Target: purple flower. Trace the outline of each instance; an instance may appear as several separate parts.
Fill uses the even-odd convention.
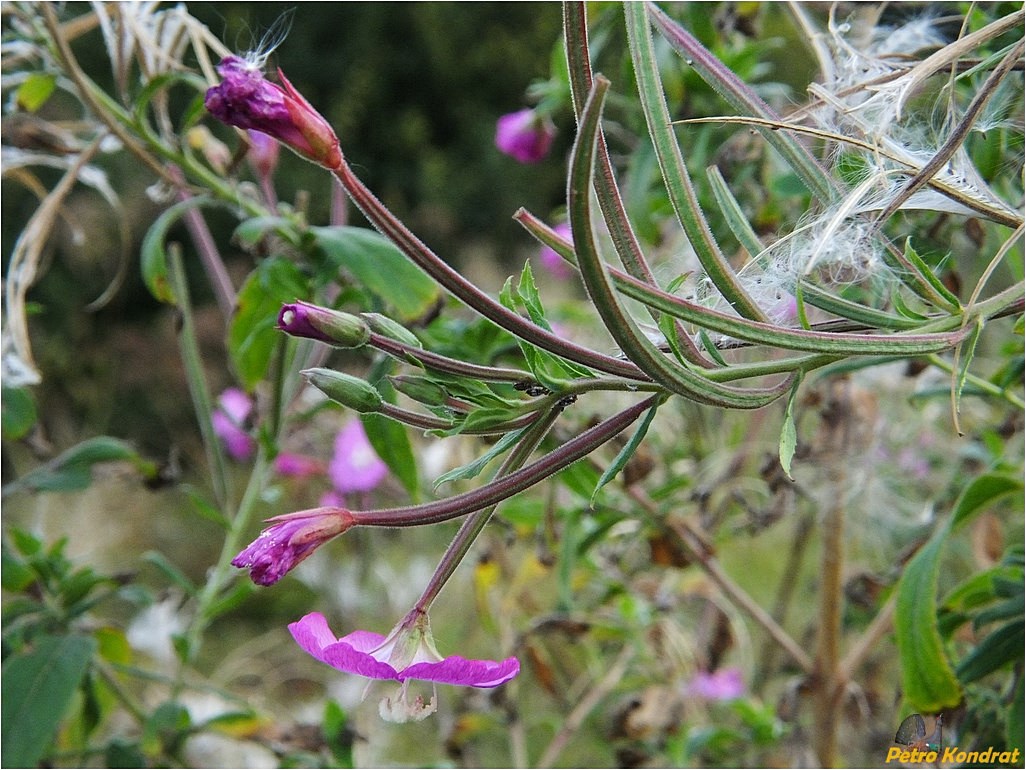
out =
[[[524,109],[519,111],[501,116],[497,121],[495,139],[496,146],[502,152],[525,164],[535,163],[541,160],[548,154],[555,136],[556,130],[550,119],[541,117],[531,109]]]
[[[687,686],[687,692],[696,696],[707,700],[722,701],[735,700],[743,695],[745,687],[741,671],[736,668],[724,668],[711,673],[707,672],[700,672],[694,676]]]
[[[265,586],[274,584],[306,558],[319,546],[350,528],[356,522],[353,514],[344,508],[322,507],[273,517],[267,522],[277,522],[261,532],[257,539],[235,557],[230,564],[241,569],[249,569],[252,582]]]
[[[253,409],[253,401],[239,388],[227,388],[219,397],[218,406],[210,416],[215,434],[222,440],[230,456],[237,461],[244,461],[250,458],[255,450],[255,442],[244,426]]]
[[[336,436],[334,447],[334,455],[328,466],[328,472],[336,491],[344,495],[356,492],[367,492],[378,486],[388,473],[388,467],[378,456],[370,443],[360,420],[351,420]]]
[[[515,677],[521,668],[515,656],[502,661],[471,660],[458,656],[442,657],[436,650],[431,633],[427,613],[415,609],[405,617],[387,637],[371,632],[359,630],[337,639],[320,613],[310,613],[288,627],[296,642],[314,658],[341,671],[376,679],[394,680],[403,683],[396,699],[386,698],[381,705],[382,717],[393,721],[404,721],[424,718],[435,710],[435,697],[426,705],[420,696],[410,702],[407,693],[407,680],[422,680],[437,683],[485,688],[495,687]]]
[[[280,86],[266,80],[258,65],[235,56],[227,56],[216,68],[223,81],[206,92],[205,107],[217,119],[229,125],[262,132],[281,142],[302,156],[330,169],[341,167],[342,157],[337,137],[328,123],[290,83],[279,70]]]
[[[254,172],[262,179],[269,179],[273,174],[278,162],[280,146],[272,137],[265,133],[250,129],[248,133],[251,145],[247,158]]]
[[[543,268],[556,278],[564,279],[570,277],[573,273],[572,267],[554,250],[547,246],[542,246],[538,254],[539,260]],[[570,225],[564,222],[554,226],[552,230],[566,240],[572,241],[572,235]]]
[[[305,478],[317,475],[325,471],[325,465],[320,459],[296,453],[282,452],[276,456],[273,465],[275,471],[282,476],[301,478]]]

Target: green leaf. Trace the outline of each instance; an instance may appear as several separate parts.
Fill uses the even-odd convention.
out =
[[[36,767],[45,756],[74,694],[86,673],[91,658],[96,648],[96,642],[91,637],[73,635],[64,637],[40,636],[31,650],[25,653],[12,655],[5,661],[0,679],[3,707],[0,717],[0,763],[5,767]]]
[[[284,237],[291,242],[298,241],[298,234],[294,231],[291,221],[283,217],[275,216],[265,216],[246,219],[238,225],[233,233],[233,240],[239,244],[242,248],[248,251],[256,247],[270,232]]]
[[[779,443],[779,457],[781,466],[788,478],[793,480],[791,472],[791,465],[797,445],[797,434],[794,413],[794,408],[799,390],[801,379],[799,376],[795,381],[787,401],[781,431]]]
[[[516,341],[522,352],[529,369],[539,383],[555,393],[565,388],[567,380],[577,377],[590,377],[594,374],[584,366],[560,358],[517,337]],[[535,285],[529,262],[525,263],[515,298],[512,289],[512,280],[508,278],[499,296],[500,302],[510,310],[517,311],[521,305],[527,310],[529,316],[534,323],[547,331],[551,331]]]
[[[161,214],[146,233],[141,246],[141,272],[143,280],[151,294],[159,301],[171,304],[177,304],[169,278],[165,242],[169,230],[189,210],[219,203],[207,196],[198,196],[173,205]]]
[[[436,490],[443,484],[455,480],[476,478],[490,462],[503,453],[520,439],[526,428],[523,428],[506,434],[491,446],[487,452],[468,464],[459,467],[449,471],[436,479],[433,485]]]
[[[941,637],[937,628],[936,595],[940,554],[949,531],[948,526],[938,528],[930,540],[908,563],[897,589],[897,607],[895,615],[895,631],[901,663],[903,688],[907,701],[918,712],[935,713],[958,704],[962,696],[961,689],[944,653]]]
[[[419,480],[416,462],[406,430],[403,425],[380,414],[372,413],[364,413],[359,415],[369,441],[377,454],[386,464],[414,500],[419,499]]]
[[[590,506],[594,506],[596,498],[601,488],[607,484],[624,468],[643,441],[661,403],[656,403],[647,412],[630,439],[618,453],[611,464],[604,470],[592,494],[589,502]]]
[[[422,318],[440,298],[440,288],[430,277],[406,258],[396,246],[375,231],[351,226],[310,228],[316,244],[330,260],[349,273],[365,289],[379,298],[390,308],[392,314],[407,322]]]
[[[1024,677],[1018,676],[1011,706],[1008,710],[1007,723],[1007,745],[1011,747],[1023,747],[1026,743],[1026,731],[1024,727],[1026,723],[1026,707],[1024,707]]]
[[[150,550],[143,554],[142,560],[152,565],[174,584],[183,589],[187,596],[195,596],[197,593],[197,588],[189,578],[177,567],[169,561],[165,555],[157,551]]]
[[[120,738],[114,738],[107,746],[104,752],[104,767],[115,770],[122,768],[128,769],[146,767],[147,763],[146,757],[141,751],[136,743],[130,742]]]
[[[969,372],[969,368],[974,357],[976,346],[984,326],[983,318],[978,317],[969,336],[963,341],[958,350],[959,364],[955,381],[954,392],[952,396],[954,400],[954,410],[956,415],[960,413],[960,406],[961,398]]]
[[[172,754],[177,750],[191,725],[191,720],[188,710],[181,704],[176,701],[166,701],[157,707],[143,726],[142,746],[144,751],[149,755],[154,756],[161,753]]]
[[[1007,665],[1021,660],[1026,637],[1026,629],[1021,618],[1011,622],[989,634],[960,662],[956,670],[959,680],[964,684],[969,684]]]
[[[36,422],[37,418],[35,403],[30,390],[25,387],[9,387],[5,385],[2,389],[2,396],[0,426],[2,426],[2,436],[4,440],[9,441],[17,440],[25,436]]]
[[[52,74],[31,73],[16,90],[16,100],[18,107],[27,112],[34,113],[47,101],[54,91],[56,86],[56,76]]]
[[[135,451],[126,442],[110,437],[100,436],[86,440],[64,452],[53,460],[12,482],[10,486],[19,489],[28,489],[38,491],[76,491],[88,487],[91,481],[91,467],[98,463],[122,460],[130,460],[139,465],[144,464]]]
[[[956,312],[961,309],[961,305],[956,295],[951,292],[918,254],[911,245],[911,238],[906,238],[904,256],[922,277],[949,305],[949,309]]]
[[[962,526],[977,512],[986,505],[999,498],[1014,492],[1022,493],[1023,487],[1023,480],[1004,474],[990,473],[978,477],[971,482],[959,497],[955,505],[952,522],[952,529],[956,529]]]
[[[282,334],[275,329],[281,305],[305,297],[308,291],[305,279],[299,269],[294,264],[283,258],[271,258],[263,261],[247,278],[238,294],[236,311],[230,323],[228,334],[228,353],[240,382],[246,390],[251,390],[265,377],[274,349]]]

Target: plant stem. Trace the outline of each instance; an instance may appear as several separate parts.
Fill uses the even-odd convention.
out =
[[[444,521],[483,509],[519,493],[586,456],[624,430],[664,396],[654,395],[624,410],[574,438],[530,465],[472,491],[434,502],[415,506],[369,511],[352,511],[356,525],[395,527],[419,526]]]
[[[813,682],[815,705],[813,743],[821,767],[832,767],[835,761],[838,717],[843,689],[839,676],[840,645],[843,595],[844,536],[846,496],[848,492],[847,462],[853,419],[849,380],[842,378],[830,383],[831,393],[823,414],[828,447],[832,450],[827,469],[827,488],[832,492],[821,523],[820,601],[816,655]]]
[[[417,265],[454,296],[479,313],[516,336],[547,351],[588,367],[610,374],[643,381],[648,379],[638,368],[629,362],[595,352],[564,339],[538,326],[502,305],[465,278],[436,255],[384,206],[343,161],[333,172],[353,201],[373,225]]]
[[[492,516],[497,506],[493,505],[475,513],[466,519],[444,555],[416,604],[415,608],[426,612],[437,595],[463,559],[471,546]],[[505,459],[493,478],[500,479],[520,469],[527,461],[561,414],[561,409],[552,407],[526,431],[517,445]]]

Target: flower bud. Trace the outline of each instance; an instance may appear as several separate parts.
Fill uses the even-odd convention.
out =
[[[338,139],[330,125],[291,84],[279,70],[280,85],[266,81],[259,67],[238,57],[228,56],[216,67],[223,81],[208,90],[205,97],[205,106],[214,117],[225,123],[239,128],[260,131],[278,140],[300,155],[329,169],[338,169],[343,161]]]
[[[373,332],[397,341],[410,347],[419,348],[423,347],[419,339],[405,327],[388,317],[375,313],[360,313],[361,317],[365,320]]]
[[[324,368],[311,368],[303,371],[309,382],[335,401],[358,412],[369,413],[381,411],[383,399],[376,389],[368,382],[344,373]]]
[[[279,315],[277,328],[293,336],[310,338],[344,348],[357,348],[366,344],[370,335],[370,328],[367,322],[358,316],[300,301],[283,305]]]
[[[416,401],[429,406],[445,406],[449,395],[446,389],[439,384],[426,378],[413,375],[397,375],[388,378],[396,390]]]

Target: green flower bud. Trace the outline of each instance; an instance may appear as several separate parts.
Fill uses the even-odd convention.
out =
[[[361,317],[365,320],[373,332],[397,341],[411,347],[422,348],[422,344],[418,338],[405,327],[392,319],[377,313],[361,313]]]
[[[445,406],[449,393],[442,385],[423,377],[412,375],[400,375],[388,377],[397,391],[401,392],[417,402],[430,406]]]
[[[383,400],[378,391],[369,383],[356,377],[340,372],[323,368],[315,368],[302,371],[308,381],[336,402],[361,413],[371,413],[381,411]]]

